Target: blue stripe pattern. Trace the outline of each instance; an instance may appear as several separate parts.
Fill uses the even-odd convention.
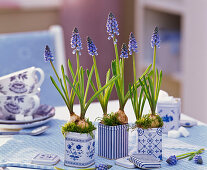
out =
[[[128,156],[128,124],[124,125],[112,126],[107,126],[100,123],[98,125],[98,155],[105,158],[112,159],[116,159]]]
[[[161,163],[157,162],[158,163],[152,162],[154,163],[144,162],[140,161],[140,160],[133,156],[130,156],[130,162],[131,162],[135,165],[140,168],[145,168],[143,169],[147,168],[146,169],[156,168],[160,168],[161,167]]]

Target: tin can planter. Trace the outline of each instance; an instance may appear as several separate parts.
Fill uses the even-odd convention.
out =
[[[69,132],[66,134],[65,141],[65,156],[64,165],[74,167],[88,167],[95,163],[95,159],[94,155],[95,153],[95,135],[93,139],[90,134],[82,134],[73,132]],[[94,133],[93,133],[94,135],[96,134]]]
[[[138,128],[138,154],[141,154],[153,156],[159,160],[161,161],[162,159],[162,128],[158,128],[146,129]]]
[[[104,125],[100,123],[98,125],[98,155],[105,158],[110,159],[116,159],[128,156],[128,124],[124,125],[110,126]]]
[[[180,122],[181,106],[181,100],[179,98],[176,98],[172,101],[174,102],[159,102],[158,100],[157,107],[157,112],[163,120],[164,125],[163,126],[163,133],[168,133],[168,131],[173,130],[178,130],[179,126],[180,126]]]

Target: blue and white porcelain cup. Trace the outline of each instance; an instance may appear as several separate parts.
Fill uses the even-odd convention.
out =
[[[0,95],[0,119],[5,120],[16,120],[16,117],[20,115],[22,115],[22,117],[28,116],[32,116],[38,108],[40,105],[40,98],[37,93],[33,94],[21,95],[9,95],[11,96],[5,95]]]
[[[0,77],[0,95],[21,95],[30,94],[36,92],[39,87],[40,87],[44,80],[44,71],[41,69],[39,68],[32,67],[22,70]],[[40,76],[39,81],[38,78],[37,72],[38,72]]]

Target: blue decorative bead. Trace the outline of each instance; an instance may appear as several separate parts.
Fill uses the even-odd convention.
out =
[[[128,47],[129,51],[129,55],[132,55],[133,51],[134,53],[138,52],[137,47],[138,49],[137,44],[137,42],[133,33],[131,31],[129,38],[129,42]]]
[[[203,164],[203,161],[201,155],[197,154],[199,155],[195,155],[194,159],[195,163],[199,164]]]
[[[118,24],[116,20],[116,19],[112,13],[109,13],[106,26],[107,28],[107,32],[109,35],[108,39],[110,40],[112,37],[112,40],[115,36],[116,34],[118,37],[119,33]],[[117,43],[117,39],[116,38],[114,42],[115,44]]]
[[[73,48],[74,49],[72,53],[75,54],[78,50],[79,52],[80,56],[81,55],[80,51],[82,48],[82,44],[80,36],[78,32],[78,29],[76,28],[74,28],[71,39],[71,48]]]
[[[93,56],[94,55],[98,56],[96,55],[98,55],[96,46],[95,45],[90,37],[88,37],[87,40],[88,46],[87,44],[88,50],[89,55]]]
[[[124,43],[123,42],[121,53],[120,58],[128,58],[128,54],[127,45]]]
[[[151,42],[151,47],[154,48],[154,46],[158,47],[159,49],[160,45],[159,46],[160,42],[159,31],[158,27],[155,27],[154,31],[152,35]]]
[[[50,46],[46,45],[45,50],[44,57],[45,61],[54,61],[54,57],[53,57],[49,47]]]
[[[165,161],[170,165],[176,165],[177,163],[177,159],[175,155],[171,156]]]

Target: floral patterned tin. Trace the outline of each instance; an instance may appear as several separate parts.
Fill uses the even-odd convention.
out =
[[[149,155],[153,156],[158,159],[161,160],[162,160],[162,128],[156,128],[146,129],[138,128],[138,154]]]
[[[93,139],[90,134],[82,134],[73,132],[69,132],[66,134],[65,141],[65,158],[64,163],[66,166],[77,167],[88,167],[95,163],[94,161],[95,159],[94,155],[95,153],[95,135]],[[94,133],[93,133],[94,135],[96,134]]]

